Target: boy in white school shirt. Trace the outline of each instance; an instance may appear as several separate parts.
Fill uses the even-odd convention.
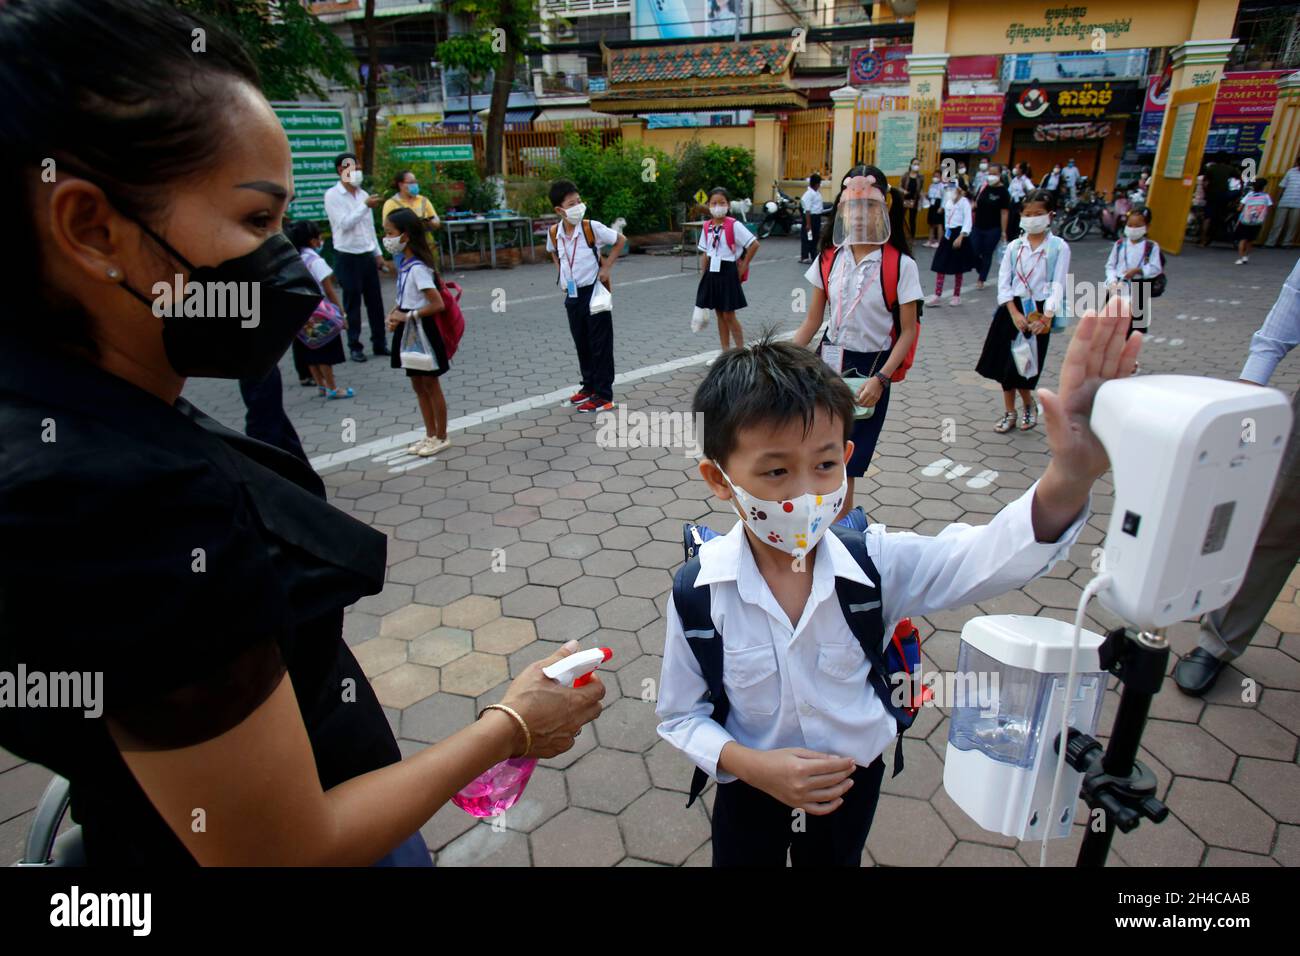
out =
[[[713,865],[785,865],[788,851],[793,865],[859,865],[898,725],[872,686],[868,659],[847,623],[836,594],[839,576],[879,590],[880,647],[898,619],[971,604],[1022,586],[1047,571],[1074,543],[1089,513],[1090,488],[1110,466],[1105,452],[1088,425],[1094,394],[1103,381],[1133,374],[1142,336],[1124,342],[1130,319],[1124,302],[1114,302],[1107,315],[1083,317],[1062,365],[1059,394],[1040,390],[1051,460],[1042,478],[983,527],[954,524],[935,537],[889,532],[875,524],[863,533],[868,560],[860,565],[837,535],[825,533],[846,490],[845,463],[852,453],[853,398],[847,386],[813,353],[792,344],[765,340],[719,357],[696,393],[693,411],[704,421],[702,476],[717,497],[735,506],[743,519],[730,532],[700,545],[696,580],[678,580],[667,607],[667,634],[658,699],[659,733],[719,784],[712,815]],[[676,595],[707,586],[712,627],[684,632]],[[721,695],[710,694],[700,659],[722,659]],[[713,720],[715,704],[727,711],[722,723]]]
[[[610,287],[610,273],[626,242],[626,238],[598,221],[586,218],[587,207],[581,200],[577,186],[571,181],[561,179],[550,184],[549,195],[561,222],[548,231],[547,249],[557,267],[558,281],[565,294],[565,307],[578,358],[581,381],[577,390],[568,401],[580,414],[612,410],[614,372],[612,314],[609,310],[593,313],[589,306],[597,280]],[[599,250],[605,244],[613,247],[607,257],[602,257]]]

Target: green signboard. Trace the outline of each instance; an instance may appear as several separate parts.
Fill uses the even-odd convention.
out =
[[[472,144],[460,144],[422,145],[395,147],[394,152],[402,158],[414,160],[423,160],[439,162],[458,161],[472,161],[474,157]]]
[[[351,151],[353,146],[344,109],[326,104],[305,104],[278,103],[272,105],[284,129],[291,148],[294,196],[287,213],[294,219],[325,219],[323,199],[325,192],[339,180],[333,161],[338,153]]]
[[[1183,178],[1188,156],[1190,143],[1197,114],[1198,103],[1191,102],[1178,105],[1170,129],[1170,139],[1164,168],[1162,172],[1164,178]]]
[[[909,170],[912,158],[917,155],[918,112],[883,110],[878,113],[878,121],[876,141],[876,164],[886,176],[900,176]]]

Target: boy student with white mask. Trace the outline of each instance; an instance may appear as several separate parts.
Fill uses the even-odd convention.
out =
[[[744,346],[743,331],[735,312],[748,306],[741,285],[748,275],[749,265],[756,254],[760,244],[753,234],[742,224],[729,215],[730,197],[723,187],[715,187],[709,192],[708,203],[711,219],[701,232],[697,247],[701,254],[702,275],[697,290],[695,307],[714,310],[717,316],[721,350],[729,349],[729,338],[736,349]]]
[[[1068,284],[1070,249],[1065,241],[1049,232],[1054,201],[1050,193],[1037,189],[1026,197],[1020,222],[1025,234],[1009,243],[1003,255],[998,278],[998,307],[992,319],[976,369],[980,375],[998,382],[1003,390],[1005,413],[994,430],[1005,434],[1016,425],[1016,391],[1020,394],[1024,411],[1018,425],[1022,431],[1037,425],[1037,407],[1032,394],[1044,366],[1054,317],[1068,314]],[[1033,339],[1037,368],[1031,377],[1022,375],[1013,358],[1012,344],[1021,333]]]
[[[586,218],[587,207],[581,200],[577,186],[572,181],[561,179],[552,183],[549,192],[555,211],[561,218],[560,224],[551,227],[548,233],[547,249],[557,267],[557,282],[565,292],[565,305],[578,359],[581,381],[577,391],[567,400],[580,414],[612,409],[614,373],[612,311],[590,312],[590,301],[597,280],[609,289],[611,271],[626,242],[625,237],[598,221]],[[607,244],[613,247],[607,257],[602,257],[599,250]]]
[[[844,463],[852,457],[853,396],[838,375],[804,348],[768,340],[721,356],[695,394],[693,409],[704,421],[702,476],[716,496],[741,516],[728,533],[705,542],[677,574],[666,613],[666,637],[657,707],[659,733],[697,766],[688,806],[711,776],[719,782],[711,816],[713,864],[785,867],[788,854],[794,866],[859,866],[888,761],[900,768],[901,742],[894,739],[916,714],[897,705],[883,644],[898,620],[970,605],[1024,586],[1067,556],[1090,515],[1090,489],[1110,466],[1105,450],[1089,427],[1094,394],[1102,382],[1131,375],[1142,340],[1123,341],[1130,317],[1114,302],[1111,316],[1085,316],[1063,362],[1059,394],[1042,391],[1050,459],[1042,478],[982,526],[954,524],[937,536],[887,532],[880,524],[858,533],[829,525],[848,486]]]
[[[885,175],[875,166],[859,166],[850,171],[835,205],[835,218],[830,235],[823,237],[822,252],[804,276],[814,289],[806,318],[792,338],[796,345],[809,346],[824,320],[829,324],[820,342],[813,346],[830,369],[852,382],[857,409],[852,430],[854,452],[847,463],[848,487],[842,510],[846,515],[853,507],[855,480],[867,473],[887,413],[892,384],[902,379],[913,358],[919,333],[918,305],[923,296],[916,263],[908,247],[901,190],[891,188]]]
[[[944,229],[943,236],[931,262],[931,270],[936,273],[935,292],[924,301],[926,305],[935,305],[941,300],[946,274],[955,276],[953,294],[947,303],[951,306],[961,305],[960,295],[964,274],[975,268],[976,260],[970,236],[973,225],[971,205],[966,196],[966,191],[960,180],[955,183],[950,181],[944,184]]]

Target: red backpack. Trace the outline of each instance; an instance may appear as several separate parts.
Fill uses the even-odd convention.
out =
[[[735,226],[737,221],[734,217],[726,216],[723,220],[722,227],[723,235],[727,244],[728,248],[734,252],[736,248],[735,237]],[[747,271],[741,278],[742,283],[747,281],[748,275]],[[712,228],[712,223],[706,229]]]
[[[891,344],[896,343],[901,333],[901,317],[897,291],[902,253],[897,248],[887,243],[882,246],[882,261],[879,275],[882,297],[893,318],[893,326],[891,332]],[[902,382],[913,364],[919,339],[919,331],[922,303],[917,301],[918,334],[903,361],[890,377],[891,382]],[[823,289],[828,291],[830,278],[836,257],[843,247],[833,246],[821,252],[820,267]]]
[[[465,322],[459,303],[462,292],[461,287],[456,283],[443,281],[441,277],[435,273],[435,279],[444,307],[434,315],[435,322],[444,344],[448,361],[452,360],[465,329]]]

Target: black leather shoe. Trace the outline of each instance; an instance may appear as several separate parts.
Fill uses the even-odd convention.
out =
[[[352,361],[363,363],[369,360],[363,351],[353,351],[350,356]]]
[[[378,357],[379,356],[390,356],[391,354],[390,350],[385,347],[378,347],[373,350],[373,354]]]
[[[1207,651],[1198,647],[1180,661],[1176,666],[1173,673],[1174,680],[1181,691],[1192,696],[1202,696],[1211,689],[1225,664]]]

